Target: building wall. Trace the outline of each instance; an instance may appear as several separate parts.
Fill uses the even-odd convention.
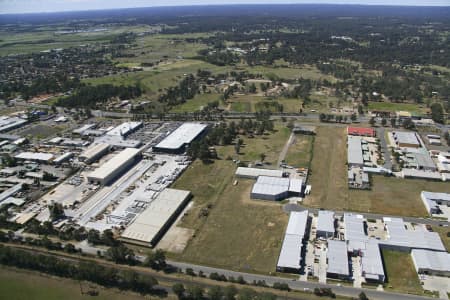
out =
[[[104,178],[100,178],[88,176],[87,178],[90,183],[102,185],[106,185],[110,183],[110,182],[118,177],[126,171],[139,160],[139,156],[135,156],[135,157],[129,160],[114,170]]]

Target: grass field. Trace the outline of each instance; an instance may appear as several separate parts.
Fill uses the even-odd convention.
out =
[[[405,252],[394,251],[388,250],[382,250],[382,254],[387,278],[386,290],[393,290],[404,293],[423,294],[423,290],[420,283],[419,279],[414,267],[412,259],[409,253]]]
[[[309,167],[309,165],[313,149],[314,137],[315,136],[296,134],[294,142],[290,145],[287,153],[285,159],[286,163],[292,166],[299,167]]]
[[[238,185],[233,185],[236,166],[231,160],[223,159],[228,156],[236,156],[233,146],[216,147],[221,159],[211,164],[204,164],[198,160],[194,162],[175,183],[172,187],[191,190],[194,196],[193,206],[188,215],[184,217],[180,225],[186,227],[195,229],[195,235],[192,239],[183,253],[175,258],[192,262],[243,271],[263,273],[274,272],[288,217],[282,210],[278,203],[249,200],[250,192],[254,180],[239,180]],[[273,164],[278,160],[278,155],[289,135],[289,131],[277,123],[277,132],[267,136],[250,139],[244,138],[244,144],[240,156],[241,160],[258,160],[261,152],[266,153],[266,160]],[[208,217],[199,217],[200,210],[210,207]],[[217,177],[219,180],[210,180]]]
[[[422,180],[400,179],[392,177],[373,176],[372,189],[367,191],[359,190],[349,190],[347,186],[346,145],[346,137],[345,128],[319,127],[315,142],[312,164],[312,174],[309,181],[312,186],[311,195],[305,199],[305,204],[313,207],[320,208],[346,210],[408,216],[426,216],[426,211],[420,199],[420,191],[425,190],[439,192],[449,192],[450,188],[447,183]]]
[[[182,113],[183,112],[191,112],[199,110],[210,102],[219,101],[219,105],[221,104],[220,100],[220,96],[217,94],[198,94],[192,99],[188,100],[184,103],[180,105],[178,105],[172,108],[170,112]]]
[[[402,103],[380,102],[374,102],[370,101],[368,107],[369,110],[379,110],[395,112],[396,111],[407,111],[413,114],[422,114],[426,113],[430,110],[426,108],[424,104],[419,105],[419,104],[406,103]]]
[[[263,101],[268,102],[276,102],[283,105],[283,112],[295,113],[299,112],[301,107],[302,101],[298,99],[279,97],[281,98],[272,99],[264,96],[254,95],[235,95],[228,100],[231,104],[230,111],[241,112],[255,112],[258,110],[256,104]],[[277,110],[272,112],[278,112]]]
[[[86,299],[109,300],[130,299],[128,300],[159,299],[155,297],[146,297],[131,293],[121,291],[117,289],[107,289],[96,285],[83,282],[81,285],[86,292],[90,286],[94,286],[99,295],[95,297],[80,294],[80,284],[78,281],[45,275],[34,272],[13,269],[0,266],[0,294],[2,299],[15,300],[62,300],[81,300]],[[173,295],[165,299],[176,299]]]

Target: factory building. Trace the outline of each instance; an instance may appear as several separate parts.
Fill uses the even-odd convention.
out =
[[[22,119],[17,117],[1,116],[0,117],[0,132],[6,132],[20,127],[27,123],[27,120]]]
[[[439,193],[423,191],[421,193],[421,198],[427,210],[430,215],[439,213],[442,211],[441,210],[438,205],[443,205],[450,206],[450,194],[444,193]]]
[[[406,153],[405,157],[406,159],[406,167],[410,168],[414,168],[418,170],[431,171],[437,171],[437,168],[434,162],[427,151],[426,150],[421,148],[419,151],[411,152]]]
[[[53,162],[55,164],[61,164],[67,161],[73,157],[74,155],[74,153],[72,152],[67,152],[63,154],[54,159]]]
[[[384,217],[383,219],[387,233],[387,240],[379,240],[380,247],[393,250],[409,252],[413,249],[418,249],[438,251],[446,251],[445,247],[442,242],[438,233],[434,232],[430,232],[423,227],[417,226],[413,229],[407,229],[403,219],[399,218]]]
[[[277,264],[277,271],[282,272],[286,272],[299,273],[302,267],[302,258],[303,256],[305,243],[308,239],[307,232],[309,232],[310,223],[310,219],[308,215],[308,211],[303,211],[301,212],[291,212],[290,215],[288,224],[282,246]]]
[[[32,152],[23,152],[15,156],[16,159],[28,161],[32,161],[42,163],[50,163],[54,157],[53,154],[48,153]]]
[[[437,156],[437,165],[439,172],[444,173],[450,173],[450,152],[440,152]]]
[[[347,161],[349,166],[354,167],[361,167],[361,169],[364,165],[364,162],[362,144],[362,140],[360,137],[348,136],[348,154]]]
[[[277,201],[278,200],[282,200],[291,196],[299,196],[302,194],[303,184],[302,180],[298,179],[281,178],[277,177],[263,176],[259,176],[256,182],[253,186],[251,193],[251,199],[257,199]]]
[[[189,191],[166,188],[159,194],[135,220],[132,224],[127,227],[121,236],[121,240],[130,243],[150,247],[154,247],[176,219],[191,198],[191,192]]]
[[[112,158],[87,176],[88,182],[95,184],[104,185],[108,184],[115,179],[124,172],[137,161],[141,154],[141,150],[132,148],[126,148]]]
[[[334,237],[335,231],[335,223],[334,212],[332,211],[321,210],[318,212],[317,227],[316,236],[320,238],[330,238]]]
[[[364,248],[360,250],[361,256],[361,266],[362,276],[369,282],[385,282],[385,276],[381,254],[377,240],[370,239],[364,244]]]
[[[107,131],[106,135],[114,136],[118,136],[125,137],[132,133],[143,126],[143,122],[125,122]]]
[[[274,170],[266,169],[256,168],[238,167],[235,173],[236,177],[252,179],[256,179],[260,176],[279,177],[279,178],[283,177],[283,172],[280,170]]]
[[[79,160],[85,162],[87,165],[96,161],[106,154],[107,154],[110,148],[110,145],[105,143],[101,143],[92,146],[87,149],[82,153],[81,154],[80,153]]]
[[[327,263],[327,277],[331,278],[340,279],[346,280],[350,278],[350,272],[348,255],[346,242],[337,240],[328,240]]]
[[[185,152],[187,146],[193,141],[199,137],[206,131],[207,125],[198,123],[184,123],[171,133],[152,149],[156,152],[162,152],[166,153],[179,154]]]
[[[86,124],[81,127],[74,130],[71,132],[75,135],[80,135],[80,136],[84,135],[84,132],[88,130],[92,129],[96,127],[96,124],[92,123],[93,124]]]
[[[412,259],[416,270],[418,274],[423,274],[450,277],[450,254],[446,252],[440,252],[414,249],[411,253]]]
[[[392,135],[397,146],[397,147],[402,148],[419,148],[421,147],[421,143],[416,133],[412,132],[406,132],[394,131],[393,130]]]

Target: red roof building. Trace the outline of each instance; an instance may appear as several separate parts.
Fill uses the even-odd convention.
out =
[[[350,135],[362,136],[375,137],[375,131],[373,128],[357,127],[347,127],[347,134]]]

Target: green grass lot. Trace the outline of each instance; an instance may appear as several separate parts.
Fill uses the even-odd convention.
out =
[[[285,159],[286,163],[293,166],[298,167],[309,167],[310,161],[312,155],[314,139],[314,136],[298,134],[296,134],[294,142],[290,145],[287,153]]]
[[[442,240],[447,251],[450,252],[450,238],[447,234],[450,232],[450,228],[448,227],[433,226],[432,229],[440,235],[441,239]]]
[[[379,110],[395,112],[396,111],[407,111],[413,114],[423,114],[428,112],[429,110],[430,109],[426,108],[425,104],[401,103],[381,102],[369,102],[368,109],[371,110]]]
[[[423,295],[423,290],[421,285],[417,274],[414,267],[412,259],[409,253],[405,252],[394,251],[388,250],[382,250],[382,254],[387,278],[387,281],[385,291],[393,290],[404,293],[409,293]]]
[[[188,43],[183,39],[203,36],[207,36],[206,32],[205,34],[168,35],[149,35],[137,38],[136,42],[137,46],[126,51],[127,53],[136,55],[133,57],[120,58],[116,61],[123,62],[146,63],[155,63],[162,59],[174,59],[180,56],[186,58],[190,58],[196,56],[199,50],[207,48],[207,45],[199,43]]]
[[[152,70],[115,75],[97,78],[90,78],[83,81],[95,85],[107,83],[117,85],[129,85],[140,84],[145,89],[145,93],[150,96],[160,94],[162,89],[175,86],[181,81],[185,74],[196,73],[198,69],[207,69],[213,71],[220,72],[223,68],[196,60],[182,60],[170,64],[166,64]]]
[[[304,107],[304,112],[308,112],[311,110],[315,110],[318,112],[330,113],[330,103],[335,107],[336,107],[339,100],[337,97],[333,96],[324,95],[324,94],[313,93],[310,98],[311,98],[311,102]],[[342,105],[351,106],[351,104],[350,103],[346,103],[342,101]]]
[[[63,299],[68,300],[81,300],[86,299],[109,300],[130,299],[128,300],[159,299],[155,297],[145,297],[137,294],[121,291],[117,289],[108,289],[90,283],[82,282],[83,290],[88,291],[91,285],[99,292],[98,296],[94,297],[87,295],[82,295],[80,291],[80,283],[77,281],[58,277],[54,277],[34,272],[0,266],[0,294],[2,299],[15,300],[59,300]],[[175,295],[169,295],[168,299],[175,299]]]
[[[262,273],[274,272],[288,217],[277,203],[249,199],[251,187],[255,181],[239,179],[238,185],[233,185],[235,171],[237,167],[231,160],[226,160],[227,155],[235,157],[234,146],[216,147],[220,158],[211,164],[204,164],[199,161],[195,161],[174,184],[173,188],[188,189],[194,194],[193,207],[183,219],[180,226],[195,229],[195,234],[183,253],[175,256],[176,259],[237,270]],[[248,161],[259,160],[259,153],[264,152],[267,156],[265,160],[273,164],[278,160],[278,156],[289,135],[289,131],[277,124],[277,132],[270,135],[251,139],[242,136],[245,145],[241,150],[240,159]],[[210,206],[208,217],[200,217],[199,212]],[[217,177],[221,180],[210,180]]]
[[[326,79],[331,82],[335,82],[337,81],[335,77],[321,73],[315,66],[303,65],[304,66],[280,67],[253,66],[252,67],[244,66],[242,67],[250,72],[256,74],[261,74],[265,77],[271,77],[275,76],[279,78],[286,79],[296,79],[300,78],[316,80],[322,80]]]
[[[312,173],[309,181],[312,186],[311,195],[305,199],[305,204],[318,208],[334,209],[354,211],[420,217],[426,216],[426,211],[420,199],[420,191],[425,190],[439,192],[449,192],[449,187],[447,183],[422,180],[406,179],[400,179],[392,177],[372,176],[372,190],[365,191],[361,190],[349,190],[347,185],[346,146],[346,137],[345,128],[319,127],[314,146],[314,154],[311,167]]]
[[[207,105],[207,104],[215,101],[219,101],[219,105],[221,105],[220,97],[219,95],[215,93],[210,93],[212,94],[200,94],[196,95],[193,99],[188,100],[184,103],[180,105],[178,105],[172,108],[170,112],[180,113],[185,112],[191,112],[199,110],[203,107]]]
[[[234,95],[227,101],[230,103],[230,107],[229,107],[231,111],[240,112],[257,112],[257,104],[263,101],[268,102],[277,102],[283,105],[283,112],[299,112],[301,108],[302,101],[298,99],[280,97],[278,98],[271,98],[263,96],[255,95]]]
[[[67,29],[62,27],[46,28],[42,28],[37,30],[22,32],[0,31],[0,56],[12,54],[37,52],[51,49],[75,47],[84,44],[99,44],[109,42],[115,35],[125,32],[141,32],[149,28],[149,26],[122,26],[118,27],[109,27],[107,31],[66,34],[57,34],[56,31]]]

